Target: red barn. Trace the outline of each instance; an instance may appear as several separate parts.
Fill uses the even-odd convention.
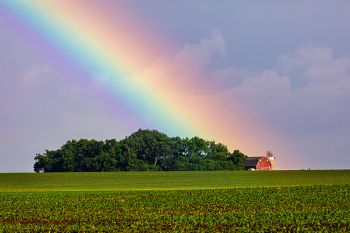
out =
[[[268,157],[264,156],[260,157],[247,157],[243,165],[246,170],[272,170],[272,165]]]

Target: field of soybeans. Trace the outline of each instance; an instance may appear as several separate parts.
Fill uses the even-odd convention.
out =
[[[323,171],[290,171],[254,172],[242,171],[198,172],[125,172],[103,173],[6,173],[0,174],[0,232],[111,232],[262,232],[301,232],[310,231],[333,232],[350,232],[350,170]]]

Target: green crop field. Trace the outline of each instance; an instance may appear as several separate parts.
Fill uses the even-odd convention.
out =
[[[60,232],[64,231],[73,232],[100,231],[119,232],[183,232],[205,231],[210,232],[224,231],[235,232],[264,232],[268,231],[287,232],[321,231],[326,232],[350,232],[350,170],[341,171],[311,171],[235,172],[146,172],[124,173],[86,173],[0,174],[0,232]]]
[[[208,189],[220,189],[250,187],[278,187],[285,186],[318,185],[350,184],[350,170],[335,170],[313,171],[303,170],[305,171],[262,171],[258,172],[236,171],[215,171],[201,172],[197,171],[179,172],[116,172],[84,173],[20,173],[0,174],[0,192],[68,191],[120,191],[143,190],[179,190]]]

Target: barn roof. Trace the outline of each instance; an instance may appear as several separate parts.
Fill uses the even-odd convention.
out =
[[[261,157],[247,157],[244,162],[244,165],[242,166],[247,167],[252,167],[257,165],[259,160]]]

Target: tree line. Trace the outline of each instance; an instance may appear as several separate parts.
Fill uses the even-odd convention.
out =
[[[80,172],[103,171],[173,171],[196,170],[235,170],[242,169],[246,156],[238,150],[235,150],[231,153],[225,145],[197,137],[188,138],[170,137],[163,133],[153,130],[140,130],[119,141],[112,139],[103,141],[83,139],[67,141],[62,147],[56,150],[47,150],[42,154],[37,154],[35,157],[34,172]]]

